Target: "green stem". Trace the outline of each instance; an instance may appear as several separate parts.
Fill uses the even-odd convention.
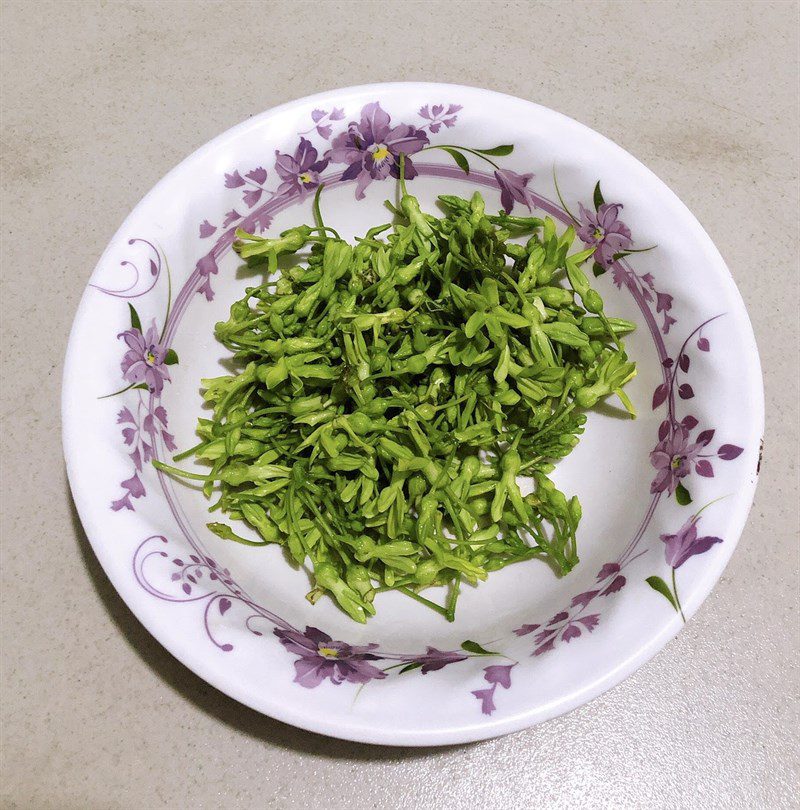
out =
[[[329,232],[333,234],[336,239],[342,239],[338,232],[333,228],[329,226],[317,226],[311,230],[317,231],[321,231],[324,235],[325,232]],[[278,282],[267,282],[273,285]]]
[[[705,505],[700,509],[698,511],[693,517],[694,521],[698,518],[702,512],[712,505],[728,497],[728,495],[724,495],[717,498],[711,501]]]
[[[376,594],[394,590],[398,590],[404,587],[414,584],[415,581],[413,577],[397,580],[393,586],[385,585],[374,588]]]
[[[129,390],[134,387],[138,383],[130,383],[129,385],[115,392],[109,394],[98,397],[99,401],[100,400],[113,397],[125,392]]]
[[[672,582],[673,592],[678,610],[684,623],[686,622],[686,618],[684,614],[678,594],[676,582],[676,577],[675,572],[676,570],[673,566],[672,571]]]
[[[537,456],[523,464],[520,469],[520,474],[522,474],[527,470],[534,466],[541,461],[542,461],[543,457],[541,456]]]
[[[355,704],[356,701],[367,684],[366,682],[359,685],[357,689],[355,690],[351,706]]]
[[[154,459],[152,462],[153,466],[160,471],[174,476],[206,482],[210,480],[216,480],[210,476],[188,472],[172,466],[164,464],[164,463]]]
[[[321,214],[320,203],[320,196],[325,184],[321,183],[317,188],[313,200],[312,209],[314,218],[319,230],[332,232],[337,239],[342,239],[336,230],[325,225]]]
[[[401,152],[399,156],[399,182],[401,191],[403,196],[407,196],[407,191],[405,179],[405,153]]]
[[[168,280],[168,297],[167,304],[162,331],[159,338],[160,342],[163,341],[166,331],[171,310],[172,298],[172,291],[171,274],[168,261],[166,254],[159,244],[160,251],[164,257],[164,261]]]
[[[527,443],[531,443],[545,434],[550,432],[556,427],[565,419],[566,419],[575,407],[575,403],[571,403],[564,407],[561,413],[539,430],[527,439]],[[524,467],[531,466],[528,464],[524,465]]]
[[[206,446],[210,442],[202,441],[194,446],[172,457],[172,460],[176,462],[183,460],[194,454],[199,450]]]
[[[624,344],[614,331],[603,311],[597,314],[611,339],[615,344],[619,351],[624,351]]]
[[[497,170],[501,170],[499,165],[497,164],[488,157],[475,150],[462,146],[446,144],[436,144],[422,149],[421,152],[428,151],[435,149],[455,149],[461,151],[467,152],[475,156],[484,160]]]
[[[401,661],[400,663],[384,668],[382,672],[388,672],[392,670],[401,668],[408,665],[408,661]]]
[[[455,619],[455,609],[460,590],[461,576],[460,573],[454,580],[449,596],[446,610],[444,614],[449,622],[453,622]]]
[[[571,212],[567,206],[562,196],[557,182],[555,164],[553,170],[553,178],[555,187],[559,201],[564,210],[576,225],[578,221]]]
[[[398,587],[396,590],[427,606],[446,618],[448,618],[447,610],[441,606],[421,596],[412,590],[406,587]]]

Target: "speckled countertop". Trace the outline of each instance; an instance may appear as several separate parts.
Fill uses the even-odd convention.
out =
[[[8,0],[2,4],[2,401],[2,806],[25,808],[283,807],[436,808],[781,808],[795,807],[798,785],[798,229],[798,5],[794,2],[597,2],[589,3],[379,2],[47,2]],[[265,718],[213,690],[170,656],[136,621],[100,571],[71,504],[61,457],[58,401],[64,346],[79,296],[101,251],[128,211],[163,174],[199,145],[248,116],[287,100],[336,86],[397,79],[438,80],[485,86],[550,105],[611,137],[656,171],[701,220],[729,263],[753,319],[766,378],[767,426],[762,480],[740,545],[716,590],[680,636],[634,676],[590,705],[538,728],[479,744],[435,750],[379,749],[317,737]]]

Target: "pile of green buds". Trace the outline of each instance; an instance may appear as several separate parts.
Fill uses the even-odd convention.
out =
[[[622,388],[637,372],[625,354],[622,338],[635,324],[604,315],[603,302],[581,269],[594,250],[569,253],[576,234],[571,226],[558,236],[553,219],[486,214],[483,198],[439,197],[444,217],[423,213],[415,197],[402,193],[393,224],[370,229],[353,247],[324,225],[296,227],[270,239],[238,231],[234,249],[249,265],[262,268],[267,280],[231,306],[229,319],[216,325],[216,335],[238,361],[241,372],[203,381],[205,401],[213,407],[213,417],[198,420],[199,444],[175,459],[193,456],[211,465],[207,476],[157,464],[163,470],[203,481],[207,497],[218,496],[211,509],[250,526],[258,540],[239,537],[227,523],[208,524],[218,536],[249,545],[280,544],[297,564],[313,568],[312,603],[326,593],[359,623],[375,613],[374,594],[392,589],[422,602],[452,621],[461,583],[473,584],[509,564],[540,557],[565,574],[577,563],[576,532],[582,513],[577,497],[566,497],[549,478],[554,461],[572,452],[586,423],[585,409],[614,393],[633,416],[633,409]],[[443,605],[419,593],[430,586],[450,586]]]

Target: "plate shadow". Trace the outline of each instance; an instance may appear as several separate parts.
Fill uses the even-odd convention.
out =
[[[169,688],[197,706],[201,711],[219,721],[264,743],[308,754],[340,760],[363,761],[384,761],[423,758],[432,754],[464,748],[471,744],[417,748],[362,744],[328,737],[291,726],[262,714],[236,701],[207,683],[179,661],[148,632],[118,594],[104,572],[87,538],[67,484],[72,524],[78,548],[90,581],[111,619],[131,647],[147,665],[153,669]]]

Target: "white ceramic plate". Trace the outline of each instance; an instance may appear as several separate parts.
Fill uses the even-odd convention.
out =
[[[701,226],[664,184],[622,149],[579,123],[527,101],[479,89],[440,84],[404,83],[349,88],[295,101],[248,120],[201,148],[166,176],[136,207],[107,247],[82,298],[69,343],[63,383],[64,447],[75,501],[94,550],[116,589],[150,632],[187,666],[225,693],[274,718],[325,734],[380,744],[427,745],[466,742],[520,729],[577,707],[622,680],[667,643],[693,614],[719,577],[740,535],[754,493],[763,420],[763,396],[758,356],[747,314],[725,264]],[[567,577],[557,579],[546,565],[533,561],[504,569],[462,595],[455,624],[398,594],[380,594],[376,618],[358,626],[326,600],[307,603],[308,576],[287,566],[279,548],[249,549],[217,538],[206,529],[207,503],[198,491],[155,473],[148,460],[194,444],[200,378],[219,373],[226,353],[213,337],[213,326],[248,284],[230,247],[235,226],[276,232],[310,219],[311,186],[322,177],[327,222],[351,237],[388,218],[381,202],[395,194],[395,181],[371,175],[366,154],[385,146],[390,164],[401,148],[410,154],[418,174],[409,187],[431,211],[437,194],[482,191],[491,207],[536,208],[567,224],[574,214],[582,237],[610,269],[596,281],[610,312],[634,320],[641,328],[626,342],[640,372],[628,390],[641,415],[633,422],[607,412],[592,414],[579,448],[556,469],[558,485],[581,498],[584,515],[579,534],[580,565]],[[469,177],[436,144],[475,149],[513,143],[512,154],[486,159],[469,152]],[[614,261],[615,252],[656,246]],[[141,380],[150,385],[103,397]]]

